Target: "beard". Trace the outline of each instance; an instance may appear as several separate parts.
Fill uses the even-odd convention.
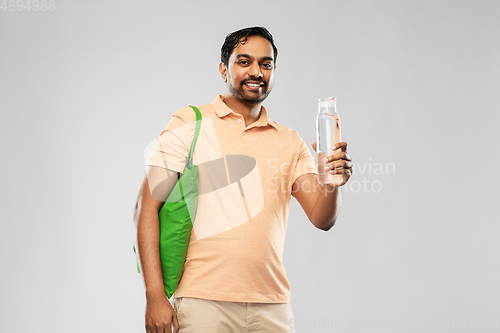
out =
[[[240,81],[237,87],[229,83],[229,90],[233,96],[234,96],[239,100],[246,103],[251,104],[257,104],[263,102],[267,97],[270,93],[272,89],[268,89],[269,84],[263,80],[259,79],[246,79],[241,81]],[[251,92],[245,91],[244,86],[246,81],[262,82],[263,84],[261,89],[255,92]],[[261,94],[260,90],[262,89],[263,91]]]

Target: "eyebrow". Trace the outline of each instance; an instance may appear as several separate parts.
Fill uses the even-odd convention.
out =
[[[238,54],[236,57],[237,59],[242,58],[247,58],[252,59],[253,57],[247,54]],[[268,56],[261,58],[261,61],[273,61],[275,60],[271,57]]]

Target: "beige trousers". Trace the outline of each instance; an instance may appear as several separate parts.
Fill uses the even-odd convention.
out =
[[[293,328],[293,313],[289,303],[251,303],[218,301],[187,297],[183,297],[172,300],[172,304],[177,314],[179,325],[179,333],[237,333],[246,332],[273,333],[287,333],[296,332]]]

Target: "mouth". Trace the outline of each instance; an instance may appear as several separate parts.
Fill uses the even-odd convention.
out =
[[[256,91],[258,90],[265,85],[264,82],[247,81],[249,82],[244,82],[244,85],[248,87],[250,90],[254,90]]]

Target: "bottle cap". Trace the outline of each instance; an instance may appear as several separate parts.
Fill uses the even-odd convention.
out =
[[[336,114],[336,98],[332,97],[328,97],[326,98],[321,98],[317,99],[319,111],[319,113],[321,113]]]
[[[317,99],[318,103],[319,103],[319,107],[324,108],[334,107],[336,99],[333,97],[329,97],[325,98],[321,98]]]

